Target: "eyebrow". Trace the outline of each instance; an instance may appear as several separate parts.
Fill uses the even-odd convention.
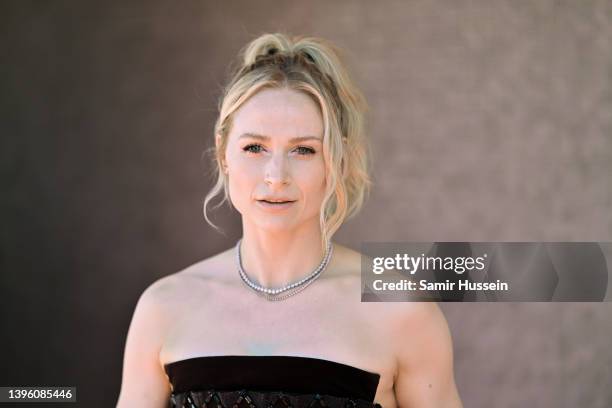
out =
[[[271,137],[248,132],[247,133],[243,133],[239,138],[239,139],[248,138],[252,138],[261,140],[265,141],[269,141]],[[321,138],[313,136],[300,136],[302,137],[297,137],[290,139],[290,142],[301,142],[309,140],[312,140],[321,141]]]

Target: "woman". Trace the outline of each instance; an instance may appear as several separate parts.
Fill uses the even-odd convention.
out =
[[[242,215],[243,236],[236,246],[156,282],[143,292],[135,311],[126,342],[122,387],[117,407],[166,407],[169,400],[176,406],[308,406],[461,407],[452,372],[452,345],[445,320],[435,303],[361,303],[360,254],[330,240],[343,221],[360,210],[369,186],[363,125],[364,101],[351,81],[334,47],[319,38],[290,38],[281,34],[266,34],[254,40],[244,49],[243,61],[224,92],[215,129],[215,160],[219,180],[204,202],[204,215],[209,201],[221,192]]]

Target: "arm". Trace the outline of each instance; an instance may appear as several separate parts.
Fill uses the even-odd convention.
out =
[[[154,284],[145,290],[137,303],[127,336],[123,365],[123,372],[121,389],[116,408],[141,407],[164,408],[168,406],[168,401],[171,390],[167,377],[159,361],[159,353],[163,331],[160,309],[155,295],[158,285]]]
[[[452,341],[446,320],[436,303],[411,303],[412,307],[403,313],[404,317],[400,321],[404,322],[398,332],[397,374],[394,388],[398,407],[405,408],[463,408],[455,383],[453,373],[453,358]]]

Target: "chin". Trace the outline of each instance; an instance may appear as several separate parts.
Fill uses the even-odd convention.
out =
[[[256,224],[258,229],[262,230],[276,233],[287,232],[294,229],[297,224],[290,220],[276,220],[278,221],[266,222],[261,222],[261,221]]]

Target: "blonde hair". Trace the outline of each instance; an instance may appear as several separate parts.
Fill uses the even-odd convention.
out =
[[[364,97],[351,80],[341,58],[340,50],[323,39],[310,37],[290,37],[284,34],[275,33],[262,35],[250,42],[241,52],[242,62],[225,88],[219,102],[219,115],[215,125],[215,145],[212,149],[216,182],[205,198],[203,209],[205,219],[210,225],[219,230],[208,218],[207,207],[210,201],[223,191],[224,197],[214,208],[226,201],[232,206],[229,197],[228,179],[223,170],[223,159],[232,123],[233,114],[251,97],[260,90],[268,88],[288,88],[302,92],[311,97],[320,108],[324,123],[323,152],[326,169],[326,192],[321,206],[320,219],[323,247],[327,246],[328,242],[344,221],[355,215],[361,208],[370,191],[369,159],[370,153],[365,134],[364,114],[367,108]]]

